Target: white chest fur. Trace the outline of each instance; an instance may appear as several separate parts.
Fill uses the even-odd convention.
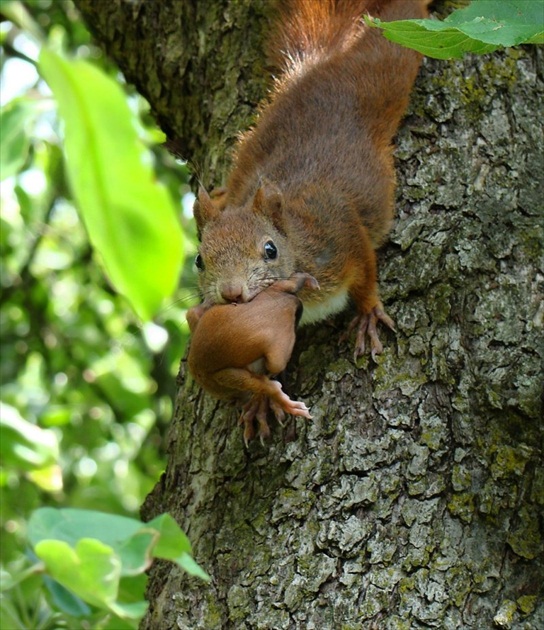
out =
[[[329,296],[325,301],[312,304],[304,304],[304,309],[300,324],[303,325],[326,319],[328,317],[345,309],[349,295],[347,289],[342,289],[339,293]]]

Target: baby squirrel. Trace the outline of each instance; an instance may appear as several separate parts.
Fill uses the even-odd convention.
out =
[[[376,328],[378,319],[393,329],[394,323],[384,312],[377,290],[375,249],[384,241],[392,223],[395,179],[391,142],[408,103],[409,94],[420,64],[421,54],[389,42],[378,29],[368,28],[361,17],[365,12],[384,21],[426,17],[428,0],[278,0],[278,18],[269,46],[273,63],[283,70],[268,103],[262,107],[255,127],[241,137],[226,187],[213,196],[201,189],[194,210],[201,243],[196,261],[204,304],[250,301],[271,283],[302,271],[316,278],[321,288],[319,292],[302,289],[300,297],[304,305],[303,323],[321,320],[343,309],[350,296],[358,310],[349,330],[357,329],[355,359],[365,352],[365,339],[368,335],[373,358],[383,350]]]
[[[287,413],[310,418],[309,411],[304,403],[291,400],[283,391],[280,382],[270,379],[268,375],[276,375],[284,370],[291,356],[295,340],[295,328],[303,307],[296,294],[305,286],[311,289],[319,288],[315,279],[307,274],[299,273],[289,279],[276,282],[259,293],[252,301],[245,303],[216,305],[209,308],[201,304],[189,310],[187,316],[192,335],[188,361],[189,370],[198,384],[217,398],[240,399],[246,391],[254,394],[245,406],[240,421],[244,426],[244,439],[247,444],[254,436],[253,423],[257,419],[261,442],[271,434],[266,419],[269,404],[280,423]]]

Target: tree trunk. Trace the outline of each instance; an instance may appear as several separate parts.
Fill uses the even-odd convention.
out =
[[[181,365],[176,409],[168,438],[169,462],[165,474],[142,508],[146,519],[168,510],[192,540],[196,559],[213,577],[209,586],[188,577],[168,563],[159,563],[150,571],[150,610],[141,627],[148,629],[265,629],[540,628],[544,627],[542,506],[544,502],[542,403],[543,252],[542,149],[543,50],[532,47],[450,62],[425,60],[397,146],[398,216],[390,241],[380,252],[380,284],[383,301],[397,325],[397,334],[382,332],[385,349],[376,364],[366,358],[354,366],[351,343],[338,342],[351,314],[300,331],[285,390],[310,406],[314,418],[274,427],[271,443],[244,445],[235,409],[204,396]],[[245,128],[268,82],[260,47],[268,25],[269,2],[145,0],[76,1],[97,39],[148,100],[159,122],[206,187],[221,185],[235,133]]]

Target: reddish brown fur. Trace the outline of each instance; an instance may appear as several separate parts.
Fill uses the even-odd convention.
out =
[[[287,396],[282,393],[278,383],[272,383],[267,374],[276,375],[284,370],[291,355],[295,341],[295,330],[297,313],[302,304],[295,294],[305,285],[314,289],[318,286],[314,279],[304,274],[299,274],[288,280],[278,282],[262,292],[249,303],[217,305],[207,309],[199,305],[188,312],[187,318],[191,328],[192,336],[188,360],[189,369],[197,383],[217,398],[231,399],[242,397],[243,393],[264,394],[276,400],[280,406],[290,413],[294,413]]]
[[[273,61],[284,70],[270,101],[262,110],[256,126],[241,139],[224,195],[214,203],[202,191],[195,213],[202,238],[201,253],[205,266],[200,279],[206,303],[225,302],[225,295],[239,294],[241,302],[249,299],[278,278],[286,278],[298,270],[315,276],[322,288],[318,294],[303,290],[300,296],[311,319],[319,319],[343,307],[343,294],[349,291],[363,320],[381,312],[376,283],[375,248],[382,243],[390,229],[393,213],[395,179],[391,143],[403,115],[420,62],[420,54],[388,42],[379,31],[364,26],[359,16],[366,12],[385,21],[426,16],[426,0],[280,0],[278,24],[270,43]],[[263,260],[263,245],[270,239],[279,247],[276,260]],[[373,351],[379,352],[377,337],[373,342]]]

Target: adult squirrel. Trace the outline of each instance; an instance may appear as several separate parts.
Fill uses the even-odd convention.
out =
[[[240,139],[226,188],[213,199],[201,188],[194,211],[201,242],[196,262],[205,304],[249,301],[275,280],[289,278],[296,272],[305,272],[316,278],[322,290],[316,293],[304,288],[299,295],[305,307],[302,323],[320,320],[345,308],[350,295],[358,313],[349,330],[357,328],[355,359],[365,351],[365,337],[369,336],[372,356],[383,351],[375,326],[379,319],[392,329],[393,321],[385,314],[377,292],[375,249],[383,242],[390,229],[393,215],[395,178],[391,143],[405,109],[422,58],[418,53],[387,41],[380,31],[366,26],[362,17],[365,13],[385,21],[426,17],[428,0],[280,0],[277,4],[277,21],[269,43],[271,61],[282,71],[269,102],[262,107],[256,125]]]
[[[262,291],[250,303],[236,304],[219,304],[209,308],[199,305],[189,310],[187,316],[192,335],[188,361],[189,370],[197,383],[217,398],[240,400],[249,393],[253,395],[244,408],[240,421],[244,426],[244,438],[246,445],[254,436],[254,419],[258,422],[258,431],[261,441],[269,437],[270,431],[267,421],[268,404],[280,422],[285,418],[285,413],[311,418],[309,411],[304,403],[291,400],[283,391],[279,382],[271,379],[268,375],[276,375],[284,370],[291,356],[295,341],[295,328],[302,310],[302,305],[296,294],[305,286],[312,291],[319,288],[315,278],[301,272],[289,279],[277,281]]]

